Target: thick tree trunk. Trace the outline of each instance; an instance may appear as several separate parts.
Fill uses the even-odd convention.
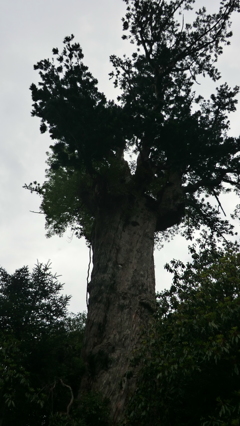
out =
[[[111,413],[113,424],[117,424],[122,417],[128,398],[134,390],[136,373],[132,369],[130,361],[139,342],[139,338],[143,330],[151,320],[155,307],[155,280],[153,255],[154,243],[154,234],[156,227],[156,215],[149,205],[147,199],[142,197],[116,203],[100,208],[97,216],[92,243],[93,253],[93,268],[89,290],[89,306],[86,330],[84,356],[87,367],[87,373],[82,384],[82,389],[91,389],[99,392],[110,401]]]

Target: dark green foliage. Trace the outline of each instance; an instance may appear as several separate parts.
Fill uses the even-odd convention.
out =
[[[42,198],[41,210],[46,215],[46,223],[50,235],[63,232],[68,225],[79,235],[84,235],[90,242],[92,225],[100,208],[122,196],[141,196],[149,198],[158,218],[156,232],[164,230],[182,222],[186,237],[190,237],[195,229],[204,224],[220,235],[231,230],[226,222],[220,220],[219,195],[232,187],[239,191],[239,139],[227,136],[229,126],[228,115],[236,109],[236,97],[239,87],[231,88],[223,82],[207,100],[193,92],[198,76],[206,76],[216,82],[222,77],[215,64],[232,34],[230,30],[232,13],[239,10],[239,0],[223,0],[217,13],[208,14],[204,7],[196,11],[195,20],[187,15],[194,5],[194,0],[155,1],[145,0],[125,1],[128,10],[123,20],[124,38],[136,47],[131,57],[120,58],[112,54],[111,61],[114,69],[110,76],[121,92],[117,102],[109,101],[97,90],[97,82],[83,63],[83,54],[80,45],[73,42],[73,36],[65,38],[63,52],[53,48],[53,60],[42,60],[34,67],[40,73],[40,84],[31,86],[33,102],[32,114],[41,118],[41,132],[48,130],[54,142],[48,161],[49,168],[44,185],[31,184],[25,187],[40,194]],[[165,196],[172,184],[178,187],[178,213],[167,221],[165,211]],[[122,157],[130,151],[134,153],[136,160],[128,163]],[[216,206],[207,201],[210,195]]]
[[[76,171],[70,174],[67,170],[63,169],[53,170],[50,168],[48,172],[48,182],[45,182],[42,186],[34,184],[30,184],[28,188],[32,191],[35,191],[34,186],[43,198],[42,207],[46,214],[46,227],[48,230],[47,237],[51,237],[53,234],[57,234],[61,236],[64,232],[67,226],[71,226],[72,231],[80,238],[83,234],[88,241],[91,233],[93,219],[92,215],[83,203],[81,196],[90,199],[92,189],[91,184],[83,174],[81,175]],[[55,190],[57,186],[57,191]]]
[[[50,264],[45,265],[37,264],[31,274],[26,266],[9,275],[2,267],[0,271],[0,378],[0,418],[2,426],[10,426],[14,425],[25,426],[41,426],[48,425],[51,413],[66,412],[72,395],[77,396],[79,383],[83,370],[83,363],[80,356],[82,345],[83,331],[85,323],[85,316],[81,314],[70,317],[67,311],[69,297],[60,295],[63,285],[59,283],[57,276],[51,273]]]
[[[158,308],[156,322],[143,342],[143,347],[138,355],[145,363],[140,377],[138,390],[131,406],[128,425],[195,426],[222,426],[239,425],[240,413],[240,405],[239,401],[240,389],[239,379],[240,369],[240,277],[239,246],[227,243],[224,248],[218,248],[214,242],[204,239],[198,252],[194,246],[191,250],[193,261],[185,265],[177,260],[166,266],[174,275],[171,289],[158,294]]]
[[[31,90],[34,103],[32,115],[40,117],[42,121],[40,129],[43,134],[48,129],[52,139],[59,141],[51,148],[57,159],[52,164],[52,168],[56,170],[61,166],[76,169],[84,166],[91,169],[93,161],[104,160],[110,148],[115,149],[122,144],[121,139],[121,128],[116,135],[116,130],[119,108],[111,102],[107,102],[104,95],[97,90],[97,82],[82,62],[83,54],[79,44],[72,42],[74,37],[65,37],[63,53],[59,54],[58,49],[53,49],[54,61],[44,60],[37,63],[34,68],[39,71],[42,81],[38,87],[32,83]],[[113,134],[115,134],[115,143],[113,143]]]
[[[105,401],[98,395],[94,393],[90,393],[86,395],[82,395],[80,401],[73,408],[73,412],[70,417],[64,416],[60,414],[53,415],[50,420],[49,426],[110,426],[109,420],[109,416],[108,403]]]
[[[23,340],[25,336],[29,337],[33,336],[38,337],[47,333],[50,327],[54,330],[62,327],[63,321],[67,314],[67,307],[70,297],[60,295],[63,285],[59,283],[57,275],[52,275],[50,265],[49,263],[45,265],[41,264],[37,264],[31,274],[27,266],[15,271],[14,275],[10,275],[2,268],[0,268],[0,308],[2,314],[0,320],[0,330],[11,333],[19,340]]]

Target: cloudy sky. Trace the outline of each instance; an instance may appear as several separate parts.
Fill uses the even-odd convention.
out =
[[[60,280],[65,283],[65,292],[72,295],[71,310],[75,312],[86,310],[86,282],[88,262],[88,251],[84,241],[72,237],[70,231],[61,238],[55,237],[49,239],[45,238],[44,216],[30,212],[38,211],[40,200],[37,195],[32,195],[21,186],[36,180],[43,183],[46,155],[50,142],[48,135],[40,135],[38,118],[31,118],[31,98],[29,88],[32,82],[38,82],[37,73],[33,71],[33,64],[42,59],[49,58],[53,47],[61,47],[64,37],[73,33],[76,41],[81,43],[85,57],[85,62],[99,82],[99,88],[106,93],[109,98],[114,98],[116,94],[108,77],[111,67],[109,60],[111,54],[123,55],[127,48],[127,44],[121,40],[121,18],[124,14],[126,4],[121,0],[37,0],[0,0],[0,121],[1,125],[0,142],[0,265],[10,273],[27,264],[31,270],[37,260],[43,263],[52,261],[52,270],[61,276]],[[234,35],[231,46],[227,48],[219,63],[224,80],[231,85],[240,84],[240,16],[236,16],[233,21]],[[158,290],[169,286],[170,278],[163,268],[164,264],[174,257],[185,260],[187,256],[187,244],[180,238],[176,238],[173,242],[165,245],[164,249],[155,253],[156,279]],[[231,119],[232,126],[231,131],[234,136],[240,134],[240,119],[238,111]],[[230,196],[224,203],[224,207],[228,214],[236,201]],[[209,83],[203,80],[199,89],[204,95],[209,93]],[[211,9],[219,4],[220,0],[211,0]],[[205,2],[196,0],[200,6]]]

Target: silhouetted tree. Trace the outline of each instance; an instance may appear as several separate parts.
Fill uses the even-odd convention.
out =
[[[21,426],[49,426],[50,417],[59,412],[67,413],[67,408],[71,399],[71,395],[76,396],[78,391],[79,383],[83,370],[83,363],[80,357],[85,321],[84,315],[68,316],[67,307],[70,297],[61,295],[63,285],[58,281],[58,277],[51,272],[50,264],[37,264],[30,274],[28,266],[17,270],[11,275],[0,267],[0,412],[0,426],[11,426],[15,424]]]

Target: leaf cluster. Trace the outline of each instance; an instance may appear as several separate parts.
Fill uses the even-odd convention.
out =
[[[158,295],[158,309],[155,323],[148,335],[144,337],[143,347],[138,355],[143,362],[143,369],[140,377],[138,390],[130,408],[129,425],[178,425],[191,426],[238,425],[240,416],[239,394],[240,350],[240,332],[239,328],[240,312],[240,278],[239,245],[227,243],[223,248],[218,248],[214,242],[204,239],[199,252],[195,246],[191,250],[193,260],[185,265],[176,260],[166,267],[174,274],[171,288]]]
[[[92,171],[92,162],[102,160],[106,157],[110,148],[115,149],[122,144],[121,139],[121,129],[115,130],[118,123],[118,108],[113,102],[107,101],[104,94],[97,90],[97,81],[82,62],[83,56],[82,49],[78,43],[72,43],[74,36],[64,38],[64,49],[60,54],[58,48],[53,49],[53,60],[42,60],[35,65],[34,69],[39,71],[41,81],[38,85],[32,84],[30,88],[32,93],[33,105],[32,115],[41,118],[40,130],[43,134],[48,130],[52,139],[58,141],[51,147],[55,157],[50,166],[56,170],[61,166],[70,169],[78,169],[84,167]]]

